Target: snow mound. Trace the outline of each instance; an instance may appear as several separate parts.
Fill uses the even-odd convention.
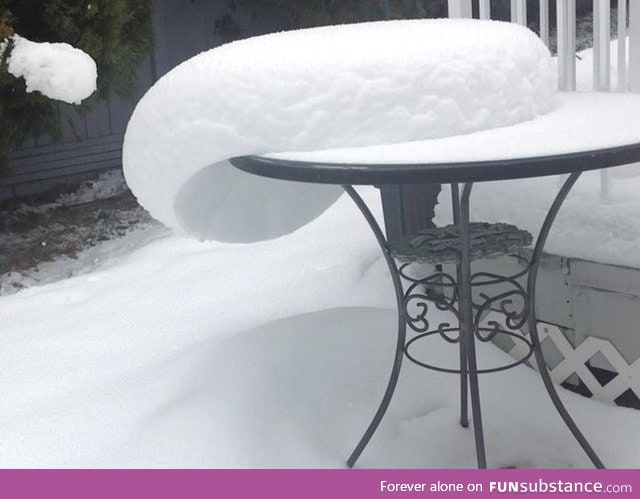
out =
[[[392,143],[456,135],[523,122],[550,111],[554,105],[556,75],[549,51],[533,32],[514,24],[493,21],[440,19],[367,23],[318,28],[273,34],[239,41],[207,51],[183,63],[161,78],[139,102],[126,131],[123,155],[125,178],[142,205],[156,218],[171,227],[201,239],[244,242],[276,237],[302,226],[326,209],[342,193],[338,187],[300,184],[259,178],[236,170],[226,161],[235,156]]]
[[[97,71],[95,61],[86,53],[65,43],[37,43],[14,34],[13,39],[13,46],[8,61],[8,70],[14,77],[24,77],[27,92],[37,91],[52,99],[63,101],[72,104],[80,104],[82,100],[90,96],[96,89]]]

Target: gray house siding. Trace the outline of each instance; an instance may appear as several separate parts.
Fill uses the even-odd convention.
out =
[[[155,0],[154,5],[154,16],[155,44],[153,52],[139,69],[137,90],[130,100],[125,100],[113,95],[108,101],[94,103],[89,110],[62,103],[58,104],[62,137],[58,143],[46,136],[25,141],[11,154],[9,162],[9,174],[0,179],[0,201],[22,198],[40,194],[60,184],[74,184],[104,170],[121,167],[122,142],[127,123],[138,100],[156,79],[181,62],[204,50],[211,48],[222,43],[214,33],[215,20],[223,13],[224,2],[209,0]]]
[[[62,139],[57,143],[47,136],[42,136],[25,142],[11,154],[9,162],[9,175],[0,178],[0,201],[34,195],[44,192],[60,184],[73,183],[102,170],[121,166],[122,141],[126,125],[137,100],[153,81],[152,70],[152,56],[139,69],[138,90],[129,102],[117,97],[112,97],[105,102],[99,102],[86,109],[62,103],[58,105]]]

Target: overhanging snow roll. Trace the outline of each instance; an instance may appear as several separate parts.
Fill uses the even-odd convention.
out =
[[[550,52],[532,31],[515,24],[492,21],[438,19],[367,23],[326,27],[272,34],[230,43],[195,56],[163,76],[139,102],[126,130],[123,159],[126,180],[140,202],[158,220],[193,237],[231,242],[247,242],[277,237],[292,231],[314,219],[336,200],[342,191],[336,186],[311,185],[259,178],[233,169],[227,159],[243,155],[377,145],[444,137],[510,125],[535,118],[553,109],[557,83]]]

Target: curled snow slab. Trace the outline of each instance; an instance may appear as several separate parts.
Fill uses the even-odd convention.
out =
[[[97,71],[95,61],[86,53],[65,43],[37,43],[14,34],[13,39],[13,46],[8,61],[8,71],[16,77],[24,77],[27,92],[37,91],[52,99],[63,101],[72,104],[78,104],[93,93],[96,89]]]
[[[125,134],[123,157],[125,178],[142,205],[164,224],[202,239],[243,242],[276,237],[294,230],[319,215],[341,194],[339,187],[298,184],[254,177],[234,169],[226,160],[241,155],[372,145],[451,136],[523,122],[552,110],[557,82],[550,54],[542,42],[529,30],[514,24],[491,21],[438,19],[354,24],[272,34],[236,42],[210,50],[183,63],[161,78],[138,103]]]
[[[486,161],[497,161],[568,154],[623,146],[640,143],[640,95],[602,92],[560,92],[557,97],[557,103],[552,111],[535,119],[511,126],[480,131],[474,133],[441,138],[383,145],[326,149],[320,151],[275,153],[267,155],[274,158],[295,161],[346,164],[423,164]]]

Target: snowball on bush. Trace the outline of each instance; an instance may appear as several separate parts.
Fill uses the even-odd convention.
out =
[[[8,70],[14,77],[21,77],[25,79],[27,92],[37,91],[52,99],[74,104],[79,104],[84,99],[90,96],[96,89],[97,71],[95,61],[86,53],[65,43],[37,43],[14,34],[13,39],[13,47],[8,59]]]

